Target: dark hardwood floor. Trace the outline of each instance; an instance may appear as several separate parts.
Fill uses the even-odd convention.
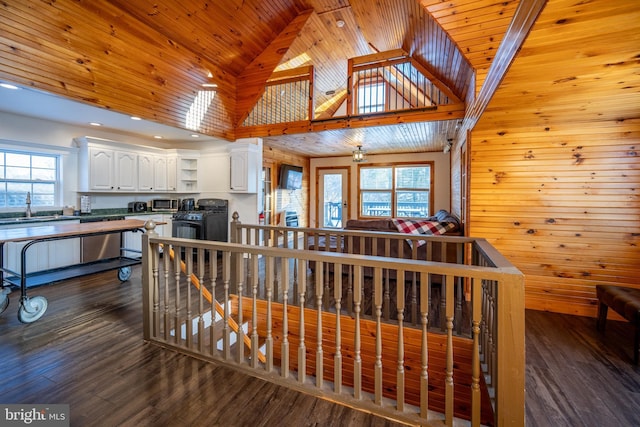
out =
[[[139,268],[135,266],[131,281],[120,284],[113,271],[29,290],[29,294],[46,296],[50,305],[43,318],[32,324],[22,324],[17,320],[18,292],[12,292],[10,306],[0,317],[0,403],[65,403],[70,405],[72,426],[200,426],[395,426],[393,422],[309,396],[247,376],[230,368],[200,361],[142,342]],[[609,321],[604,336],[595,331],[595,319],[527,311],[526,326],[527,354],[527,426],[567,426],[640,425],[640,368],[631,365],[632,327],[626,323]]]

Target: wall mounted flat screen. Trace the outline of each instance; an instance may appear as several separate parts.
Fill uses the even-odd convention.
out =
[[[303,169],[302,167],[284,164],[280,165],[280,170],[279,187],[282,189],[297,190],[302,188],[302,183]]]

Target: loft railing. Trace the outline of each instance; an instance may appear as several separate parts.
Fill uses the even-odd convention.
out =
[[[232,225],[232,238],[240,243],[224,243],[159,237],[151,233],[143,237],[144,339],[202,358],[221,361],[286,386],[417,425],[440,420],[451,426],[454,419],[468,419],[473,424],[522,425],[524,421],[524,311],[522,274],[482,239],[446,238],[447,242],[468,255],[469,263],[447,263],[356,255],[327,250],[307,250],[316,236],[326,235],[327,230],[245,225],[236,220]],[[436,276],[445,295],[444,332],[429,332],[433,307],[430,288],[437,284]],[[462,285],[465,289],[469,330],[456,335],[456,295]],[[222,306],[222,313],[216,315],[216,305],[205,298],[205,290]],[[164,255],[169,247],[177,254],[174,261]],[[241,325],[237,333],[231,333],[231,320]],[[351,234],[344,237],[353,242],[366,237]],[[185,274],[180,270],[180,258],[185,261]],[[392,239],[386,240],[382,247],[390,247]],[[411,313],[415,297],[416,317]],[[193,277],[202,285],[196,289]]]

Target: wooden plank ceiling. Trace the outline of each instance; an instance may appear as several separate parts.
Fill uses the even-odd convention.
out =
[[[182,128],[198,93],[206,83],[217,85],[215,98],[198,130],[202,133],[233,140],[238,121],[247,115],[273,71],[313,65],[316,117],[330,105],[338,105],[347,90],[347,59],[401,48],[460,99],[471,103],[484,81],[495,54],[517,7],[518,1],[466,0],[305,0],[229,0],[214,2],[198,0],[100,0],[43,2],[36,0],[5,0],[0,7],[0,78],[101,107]],[[434,121],[405,120],[401,117],[357,127],[291,134],[286,130],[265,130],[261,135],[269,145],[309,156],[346,155],[357,145],[362,145],[371,153],[440,151],[448,138],[455,136],[459,118],[443,114]]]

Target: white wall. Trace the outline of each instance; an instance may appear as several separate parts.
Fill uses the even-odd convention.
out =
[[[434,165],[434,207],[433,212],[443,209],[450,210],[450,154],[441,152],[429,152],[425,153],[390,154],[378,155],[368,155],[366,165],[372,165],[378,163],[389,163],[396,162],[403,163],[432,161]],[[310,160],[310,208],[309,215],[310,227],[316,227],[318,222],[316,185],[318,168],[343,167],[350,167],[350,197],[349,218],[358,218],[357,182],[358,164],[353,162],[351,157],[329,157],[327,158],[314,158]]]

